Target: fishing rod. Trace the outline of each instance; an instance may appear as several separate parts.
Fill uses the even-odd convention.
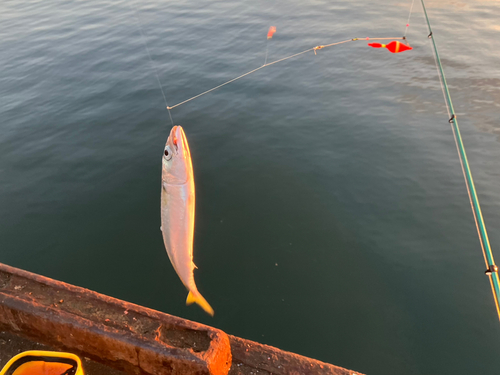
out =
[[[500,306],[499,302],[500,290],[500,284],[498,274],[498,268],[495,264],[490,245],[489,239],[484,221],[467,157],[458,124],[457,117],[454,110],[444,72],[439,55],[434,35],[431,26],[424,2],[424,0],[421,0],[422,5],[428,28],[429,33],[428,37],[432,42],[433,48],[433,52],[447,109],[449,118],[448,122],[450,123],[452,130],[463,174],[474,219],[485,263],[486,267],[485,273],[489,279],[496,308],[499,320],[500,320]]]

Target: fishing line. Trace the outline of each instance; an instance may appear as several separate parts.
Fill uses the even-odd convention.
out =
[[[312,51],[316,54],[316,51],[325,48],[337,45],[355,41],[364,40],[399,40],[406,39],[401,37],[393,38],[373,38],[368,37],[364,38],[354,38],[333,43],[325,45],[319,45],[315,47],[310,48],[298,53],[279,59],[270,63],[266,63],[263,65],[221,84],[190,98],[167,108],[170,110],[180,106],[215,90],[233,82],[258,71],[264,68],[284,61]],[[266,53],[266,62],[267,60],[267,51]]]
[[[171,120],[172,126],[174,126],[174,122],[167,101],[166,96],[159,77],[158,71],[154,62],[151,55],[147,42],[147,40],[144,35],[140,19],[135,9],[136,8],[133,8],[131,3],[129,3],[130,8],[134,15],[136,19],[136,22],[140,31],[142,41],[145,46],[146,49],[153,69],[155,73],[157,81],[159,85],[162,95],[164,99],[166,108],[168,112],[170,120]]]
[[[432,30],[427,12],[425,7],[424,0],[421,1],[429,32],[428,38],[432,40],[433,52],[448,113],[449,117],[449,122],[451,126],[466,186],[479,240],[487,270],[484,272],[488,275],[497,312],[500,321],[500,306],[499,302],[500,290],[500,283],[498,275],[498,269],[494,261],[486,228],[482,214],[474,183],[457,121],[448,87]]]
[[[268,64],[267,63],[268,54],[269,44],[269,38],[266,43],[266,47],[265,60],[264,65]]]
[[[412,1],[409,13],[408,19],[406,25],[406,26],[404,34],[404,38],[406,38],[406,36],[408,29],[410,25],[410,20],[414,4],[414,1],[416,0],[412,0]]]

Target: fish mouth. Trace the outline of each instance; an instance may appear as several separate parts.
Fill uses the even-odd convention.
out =
[[[175,125],[171,130],[168,141],[171,147],[175,154],[182,155],[189,158],[190,154],[189,147],[187,141],[183,128],[179,125]]]
[[[178,134],[180,126],[176,125],[171,129],[167,142],[167,143],[170,147],[170,148],[175,155],[179,154],[178,138]]]

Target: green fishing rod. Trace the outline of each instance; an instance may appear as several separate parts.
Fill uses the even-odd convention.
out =
[[[498,268],[495,264],[486,228],[482,214],[474,183],[462,139],[446,80],[427,12],[425,7],[424,0],[421,1],[429,32],[428,38],[432,40],[434,57],[440,78],[443,92],[449,116],[449,122],[452,128],[463,173],[476,226],[480,243],[482,250],[486,267],[485,273],[489,279],[499,319],[500,319],[500,307],[499,303],[500,289],[500,284],[498,274]]]

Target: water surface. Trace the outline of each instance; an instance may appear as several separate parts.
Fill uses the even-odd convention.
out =
[[[172,111],[175,123],[183,126],[190,142],[197,188],[195,248],[196,278],[200,290],[217,312],[213,320],[196,307],[185,307],[186,292],[170,264],[159,231],[161,153],[171,126],[162,96],[144,44],[145,38],[170,106],[263,64],[270,24],[278,28],[269,45],[269,62],[315,46],[357,37],[398,37],[404,32],[410,1],[169,1],[3,1],[0,6],[0,261],[175,315],[213,325],[233,334],[370,374],[444,374],[495,373],[500,366],[499,326],[436,70],[420,3],[415,2],[408,37],[414,50],[396,55],[355,42],[312,53],[269,67]],[[496,1],[429,1],[427,7],[445,68],[494,253],[499,258],[500,228],[499,63],[500,4]]]

